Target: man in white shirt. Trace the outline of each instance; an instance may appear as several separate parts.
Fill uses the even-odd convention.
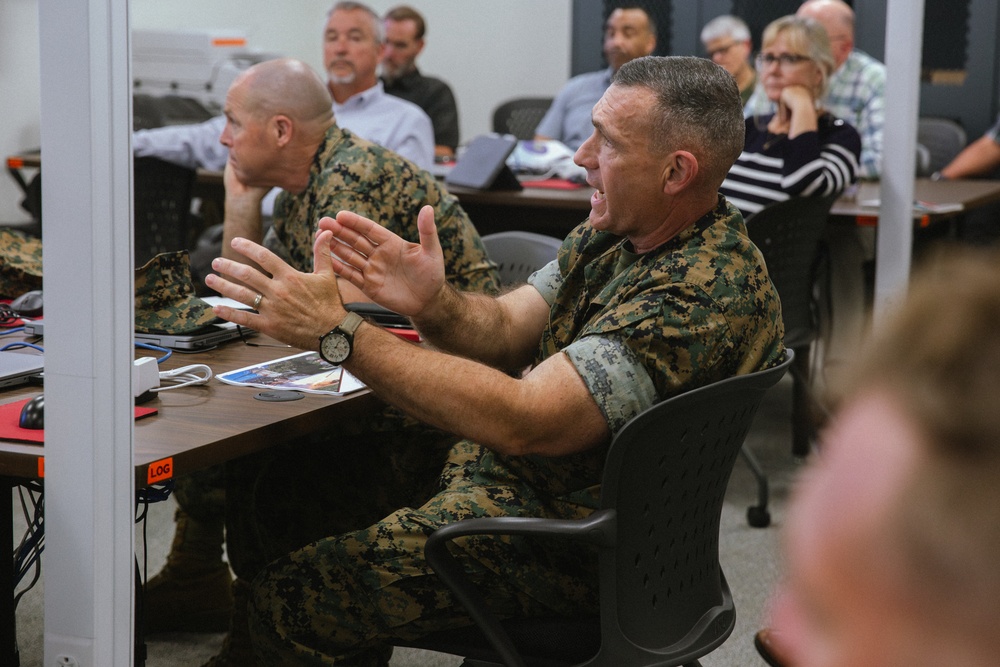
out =
[[[336,4],[330,12],[323,39],[324,64],[328,75],[328,86],[334,101],[333,108],[337,124],[368,140],[386,147],[409,159],[422,169],[430,169],[434,160],[434,140],[433,127],[429,116],[417,105],[386,93],[377,75],[377,69],[385,48],[382,19],[362,3],[344,1]]]
[[[340,2],[331,9],[323,36],[324,65],[328,74],[328,85],[334,100],[333,108],[338,126],[391,150],[408,159],[422,169],[431,168],[434,158],[434,135],[430,118],[417,105],[386,94],[376,75],[377,66],[384,47],[381,19],[364,4],[353,2]],[[228,158],[228,151],[218,141],[225,124],[225,117],[220,115],[202,123],[136,131],[133,136],[133,150],[136,157],[154,156],[186,167],[222,171]]]

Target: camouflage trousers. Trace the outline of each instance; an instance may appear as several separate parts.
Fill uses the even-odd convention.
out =
[[[435,493],[441,468],[455,437],[403,417],[389,409],[352,432],[329,432],[283,444],[225,463],[225,511],[227,555],[235,574],[248,582],[268,563],[320,538],[361,529],[400,507],[423,503]]]
[[[418,509],[402,508],[365,529],[318,540],[269,564],[253,581],[250,605],[250,629],[256,651],[263,664],[330,665],[387,665],[393,641],[414,639],[431,632],[470,625],[471,619],[425,563],[423,549],[427,537],[436,527],[466,518],[485,516],[547,516],[560,518],[590,512],[538,496],[516,480],[480,479],[471,467],[448,463],[442,476],[442,490]],[[502,617],[597,613],[597,560],[595,551],[566,542],[510,537],[470,537],[459,541],[456,555],[484,593],[492,610]]]
[[[225,518],[225,465],[218,465],[177,477],[174,481],[174,496],[179,507],[195,520],[205,524],[216,523],[221,526]]]

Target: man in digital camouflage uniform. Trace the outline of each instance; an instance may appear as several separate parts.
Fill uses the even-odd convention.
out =
[[[393,640],[469,624],[469,617],[430,571],[422,554],[427,535],[438,526],[477,516],[585,517],[597,507],[603,461],[611,438],[628,420],[660,400],[721,379],[771,366],[783,357],[780,305],[759,253],[747,237],[740,214],[717,191],[743,144],[742,104],[734,80],[724,69],[704,59],[647,57],[624,65],[593,111],[594,132],[575,154],[594,190],[590,217],[565,239],[557,259],[533,275],[528,284],[497,297],[460,293],[446,284],[433,210],[421,210],[419,246],[350,211],[320,221],[312,273],[300,273],[258,244],[235,238],[233,250],[262,266],[263,273],[219,257],[207,284],[241,303],[258,302],[258,313],[218,307],[218,315],[305,348],[345,357],[342,365],[367,383],[379,397],[434,426],[466,437],[452,448],[441,475],[439,493],[421,506],[407,505],[365,529],[326,537],[269,564],[253,581],[250,629],[256,652],[265,664],[317,664],[386,665]],[[597,611],[597,555],[590,549],[514,538],[481,537],[464,541],[458,557],[502,616],[572,614]],[[409,316],[433,347],[415,347],[344,311],[337,290],[346,279],[380,304]],[[311,489],[285,489],[307,507]]]
[[[459,290],[496,291],[500,282],[473,225],[454,197],[437,185],[433,177],[397,155],[336,126],[325,84],[308,66],[297,60],[285,59],[266,62],[247,70],[231,87],[225,109],[227,124],[220,138],[230,155],[225,174],[224,248],[235,235],[264,241],[259,201],[274,185],[284,190],[275,203],[274,224],[265,242],[300,271],[312,270],[312,239],[318,219],[345,209],[358,210],[405,238],[417,242],[416,216],[422,205],[432,206],[441,220],[447,281]],[[314,533],[320,527],[339,526],[341,532],[366,526],[404,503],[419,503],[431,495],[448,446],[457,438],[428,427],[389,408],[346,430],[333,423],[326,433],[229,463],[226,475],[227,553],[237,579],[233,584],[235,603],[230,639],[211,665],[251,664],[238,648],[247,647],[242,592],[257,570],[274,558],[329,532]],[[323,473],[312,496],[325,521],[314,521],[304,512],[291,513],[285,498],[286,473],[294,476],[294,484],[307,484],[311,472]],[[187,482],[178,497],[182,508],[193,512],[218,506],[219,484]],[[361,292],[347,284],[348,301],[368,301]]]

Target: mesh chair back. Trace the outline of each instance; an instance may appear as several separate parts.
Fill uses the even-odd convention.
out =
[[[134,204],[135,211],[134,242],[136,266],[141,266],[158,253],[187,249],[192,246],[190,218],[190,208],[196,171],[154,158],[146,157],[134,159]]]
[[[965,130],[959,123],[951,119],[936,117],[920,117],[918,121],[918,131],[917,142],[926,148],[930,156],[929,164],[927,168],[930,173],[938,171],[948,164],[966,146],[967,136]]]
[[[602,509],[614,509],[617,514],[617,546],[601,552],[601,602],[602,648],[592,665],[681,664],[712,651],[730,635],[735,623],[734,603],[718,559],[719,531],[723,502],[730,473],[764,394],[782,377],[792,360],[767,370],[727,379],[664,401],[634,418],[616,435],[608,454],[602,486]],[[661,662],[649,660],[653,653]]]
[[[196,123],[207,120],[214,115],[196,99],[175,95],[154,96],[147,94],[133,94],[133,130],[158,128],[163,126]]]
[[[819,328],[819,314],[814,291],[821,241],[826,227],[828,214],[837,195],[824,197],[795,197],[766,207],[746,220],[748,235],[762,253],[771,279],[780,297],[785,328],[785,342],[787,347],[796,348],[809,344],[817,337]]]
[[[530,232],[514,230],[487,235],[481,238],[490,259],[497,264],[500,279],[503,286],[524,283],[531,274],[555,258],[562,243],[558,238]]]
[[[551,105],[554,98],[518,98],[507,101],[496,108],[493,115],[493,131],[502,134],[511,134],[521,140],[531,139],[534,137],[535,129]]]

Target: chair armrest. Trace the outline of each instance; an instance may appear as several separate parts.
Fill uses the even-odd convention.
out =
[[[465,608],[506,664],[511,667],[524,667],[524,662],[497,618],[488,608],[482,595],[447,548],[448,541],[473,535],[540,535],[580,540],[602,546],[614,545],[615,538],[616,514],[614,510],[598,510],[585,519],[567,520],[520,517],[504,517],[468,519],[441,527],[430,535],[425,546],[425,558],[430,566]]]

